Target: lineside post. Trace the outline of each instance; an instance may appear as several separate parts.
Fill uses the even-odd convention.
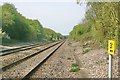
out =
[[[108,73],[109,80],[112,80],[112,58],[114,55],[116,48],[116,40],[108,40],[108,48],[109,60]]]
[[[112,56],[113,55],[109,54],[109,68],[108,72],[109,80],[112,80]]]

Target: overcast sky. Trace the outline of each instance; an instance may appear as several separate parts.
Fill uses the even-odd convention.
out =
[[[29,2],[22,0],[18,1],[20,0],[6,0],[6,2],[9,2],[14,4],[17,9],[17,11],[21,13],[24,16],[30,19],[38,19],[43,26],[44,27],[50,28],[57,32],[58,32],[64,35],[68,35],[69,33],[75,25],[81,22],[81,21],[84,17],[85,12],[86,8],[86,6],[87,5],[83,4],[81,6],[77,4],[76,5],[76,0],[49,0],[49,3],[48,0],[34,0],[34,2],[30,0],[29,1]],[[4,0],[3,2],[5,2]],[[3,4],[2,2],[1,4]]]

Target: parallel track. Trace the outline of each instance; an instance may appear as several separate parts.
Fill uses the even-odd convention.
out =
[[[34,61],[38,61],[34,59],[37,59],[38,56],[42,54],[44,54],[42,55],[47,54],[45,56],[41,58],[42,60],[36,63],[35,62],[32,62],[34,63],[29,65],[33,65],[32,69],[30,67],[30,71],[29,69],[27,73],[24,74],[26,75],[22,75],[23,80],[24,79],[28,77],[33,71],[45,61],[59,48],[64,42],[58,42],[56,43],[55,43],[47,47],[32,54],[28,56],[26,56],[26,57],[12,63],[5,66],[1,68],[2,72],[1,74],[4,73],[2,74],[7,74],[8,73],[9,74],[9,71],[12,71],[11,73],[13,73],[15,72],[10,69],[12,68],[14,71],[14,67],[16,67],[16,65],[23,64],[25,63],[23,62],[31,61],[33,57],[33,59]],[[50,50],[50,53],[43,53],[46,52],[48,49],[48,52],[51,48],[52,52]],[[6,76],[9,76],[11,79],[11,76],[9,75]],[[35,63],[35,67],[33,64]],[[18,68],[21,66],[17,67]],[[7,77],[2,77],[5,78]],[[52,49],[53,47],[53,51]],[[40,52],[41,54],[39,54]],[[43,58],[45,59],[42,59]]]
[[[42,45],[40,44],[33,44],[29,45],[16,48],[8,49],[0,51],[2,54],[0,56],[3,56],[15,53],[21,51],[28,50]]]
[[[31,54],[21,58],[22,59],[19,59],[13,62],[6,65],[1,68],[0,67],[0,71],[6,71],[4,70],[9,69],[9,67],[13,66],[18,63],[30,58],[31,57],[38,54],[39,53],[47,49],[48,49],[53,46],[59,43],[56,43],[52,45],[41,50],[40,48],[39,51],[32,53]],[[24,54],[22,53],[21,53],[19,54]],[[16,54],[17,54],[17,53],[16,52]],[[9,55],[10,55],[10,54],[9,53]],[[12,56],[13,56],[13,55],[12,54]],[[6,56],[5,55],[5,57],[6,57]],[[3,62],[4,64],[4,61]]]

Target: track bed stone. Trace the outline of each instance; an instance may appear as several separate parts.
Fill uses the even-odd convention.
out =
[[[84,71],[80,70],[77,72],[70,72],[70,71],[72,67],[71,65],[77,62],[76,61],[76,60],[74,56],[74,50],[69,46],[69,42],[67,41],[51,56],[40,68],[39,66],[38,70],[30,77],[33,78],[82,78],[86,76],[83,76],[83,72]]]

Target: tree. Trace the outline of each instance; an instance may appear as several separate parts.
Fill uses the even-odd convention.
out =
[[[2,20],[2,32],[6,33],[11,39],[13,39],[23,41],[40,41],[45,39],[46,37],[49,40],[57,40],[61,35],[50,29],[43,29],[42,25],[41,24],[38,20],[27,19],[19,13],[13,4],[5,3],[2,7],[2,19],[1,17],[1,14],[0,17],[1,18]]]
[[[30,27],[32,35],[31,37],[35,39],[36,40],[43,40],[41,39],[45,38],[45,36],[44,31],[42,26],[38,20],[32,20],[28,19],[27,21]]]
[[[52,41],[51,40],[53,41],[54,40],[60,40],[58,39],[62,37],[63,36],[59,33],[57,33],[51,29],[47,28],[44,28],[44,32],[47,39],[48,40]]]
[[[26,18],[19,13],[17,11],[14,5],[13,4],[9,4],[7,3],[3,5],[2,8],[2,31],[4,32],[9,36],[10,36],[11,39],[19,40],[24,41],[29,41],[38,40],[42,40],[44,37],[44,33],[43,28],[39,21],[37,20],[26,19]]]
[[[94,41],[100,42],[102,43],[107,41],[109,39],[116,39],[117,41],[118,35],[118,29],[119,25],[118,23],[119,19],[118,16],[119,12],[117,11],[119,11],[118,6],[119,8],[119,3],[115,2],[87,2],[87,8],[85,16],[86,22],[83,24],[87,24],[83,26],[85,27],[89,25],[90,27],[91,25],[90,29],[91,27],[90,31],[91,30],[90,32],[92,33],[92,37],[96,40]],[[73,31],[69,34],[71,35],[74,31]],[[80,27],[79,31],[81,29]]]
[[[3,33],[4,31],[7,35],[8,33],[8,37],[9,35],[11,39],[22,40],[28,40],[29,38],[30,29],[28,25],[25,20],[25,16],[24,18],[20,13],[17,12],[15,7],[11,4],[6,3],[6,5],[5,3],[2,7],[2,27]]]

